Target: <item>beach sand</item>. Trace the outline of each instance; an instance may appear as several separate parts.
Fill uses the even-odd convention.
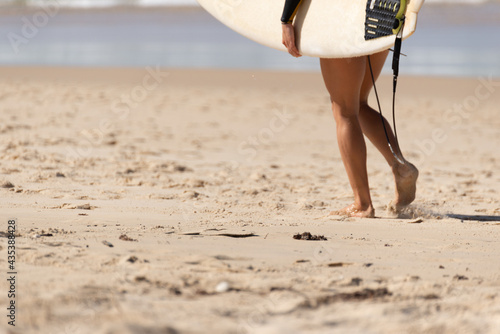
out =
[[[401,77],[398,98],[398,131],[404,154],[420,168],[417,199],[400,217],[385,210],[395,189],[389,167],[372,145],[368,143],[368,170],[377,219],[325,217],[328,212],[348,205],[353,199],[336,144],[335,125],[320,74],[316,73],[134,69],[1,68],[0,89],[0,229],[6,232],[8,219],[16,218],[17,319],[14,329],[3,316],[0,333],[477,333],[497,333],[500,326],[500,190],[499,126],[500,85],[498,80]],[[386,116],[390,116],[391,78],[381,77],[379,87]],[[0,267],[7,273],[7,237],[0,238]],[[293,240],[294,234],[305,232],[325,236],[327,241]],[[0,301],[6,315],[8,285],[2,279]]]

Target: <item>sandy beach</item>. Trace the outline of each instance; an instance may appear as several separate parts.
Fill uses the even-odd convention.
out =
[[[363,333],[498,333],[500,326],[500,184],[499,131],[500,79],[453,79],[403,76],[400,80],[397,120],[402,152],[420,168],[417,199],[406,211],[397,216],[385,210],[395,191],[389,167],[372,145],[368,143],[369,177],[377,219],[325,217],[330,211],[350,204],[352,196],[337,147],[334,121],[320,74],[232,70],[195,70],[45,67],[3,67],[0,79],[0,231],[7,231],[8,219],[16,219],[16,327],[7,325],[8,281],[2,279],[0,298],[3,311],[0,333]],[[379,84],[385,115],[390,117],[391,77],[382,77]],[[7,232],[0,237],[0,266],[7,277]],[[305,232],[325,236],[326,241],[295,240],[293,235]]]

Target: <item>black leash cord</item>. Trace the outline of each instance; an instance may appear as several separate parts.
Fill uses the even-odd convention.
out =
[[[396,142],[398,142],[397,129],[396,131],[395,108],[396,94],[398,77],[399,73],[399,61],[401,52],[402,38],[402,32],[404,28],[404,20],[400,31],[396,37],[396,41],[394,49],[394,54],[392,67],[393,71],[393,93],[392,110],[394,133]],[[376,85],[372,67],[371,60],[370,56],[368,56],[368,60],[373,86],[377,101],[379,112],[381,119],[383,127],[389,147],[393,155],[398,162],[405,165],[405,160],[401,152],[401,157],[400,158],[393,148],[390,141],[381,108],[380,101]]]

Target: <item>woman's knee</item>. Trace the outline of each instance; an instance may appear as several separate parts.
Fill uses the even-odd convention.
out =
[[[362,118],[366,116],[366,115],[370,113],[372,108],[369,105],[367,100],[361,100],[360,102],[359,113],[359,117]]]
[[[343,120],[344,119],[357,119],[359,115],[359,105],[353,104],[342,103],[332,102],[332,109],[334,116],[335,120],[338,122]]]
[[[368,99],[365,99],[361,98],[359,102],[360,110],[360,112],[365,109],[370,107],[368,103]]]

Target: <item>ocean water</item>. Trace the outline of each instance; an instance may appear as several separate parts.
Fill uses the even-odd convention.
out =
[[[285,53],[262,46],[243,37],[227,28],[197,6],[194,0],[0,0],[0,66],[120,66],[130,67],[157,66],[183,68],[235,68],[304,71],[319,71],[318,59],[306,57],[295,59]],[[407,56],[402,59],[402,74],[448,76],[500,76],[500,2],[479,0],[453,0],[454,5],[447,4],[445,0],[427,0],[421,12],[417,32],[403,44],[403,51]],[[57,3],[57,10],[45,21],[38,6],[42,3]],[[117,9],[96,9],[96,7],[118,7]],[[11,7],[21,2],[23,7]],[[61,6],[74,8],[63,10]],[[385,70],[389,72],[389,61]]]

